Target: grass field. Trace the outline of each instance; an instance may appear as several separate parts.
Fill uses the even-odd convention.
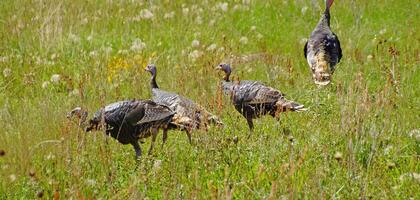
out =
[[[416,1],[400,0],[337,0],[332,7],[332,29],[339,37],[343,50],[343,57],[329,86],[320,89],[313,84],[309,68],[303,56],[303,44],[318,21],[324,5],[322,0],[274,0],[258,1],[250,0],[222,2],[216,1],[163,0],[159,1],[109,0],[105,1],[1,0],[0,5],[0,169],[0,199],[58,198],[63,199],[144,199],[210,199],[332,199],[420,199],[420,4]],[[73,123],[66,119],[66,112],[77,106],[83,106],[91,112],[109,103],[123,99],[150,98],[149,75],[143,69],[148,62],[158,66],[158,82],[161,88],[184,95],[198,102],[222,118],[226,125],[224,129],[212,128],[207,132],[193,132],[193,145],[189,145],[185,133],[178,131],[170,132],[167,144],[161,149],[161,133],[158,138],[158,144],[151,156],[144,155],[137,170],[132,146],[120,144],[100,132],[84,133]],[[259,80],[287,94],[288,98],[304,104],[310,110],[303,113],[290,113],[282,115],[281,124],[269,116],[256,120],[255,133],[247,140],[248,128],[246,122],[218,91],[222,75],[213,68],[222,61],[231,61],[235,77],[239,79]],[[150,139],[146,139],[142,149],[149,148]]]

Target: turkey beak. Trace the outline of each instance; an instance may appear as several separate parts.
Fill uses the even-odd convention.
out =
[[[69,119],[73,118],[73,116],[79,113],[80,113],[81,109],[80,107],[78,107],[74,108],[74,109],[67,113],[66,117]]]
[[[316,85],[320,86],[324,86],[328,85],[331,81],[331,75],[328,73],[322,73],[316,72],[314,75],[314,81]]]
[[[82,119],[86,120],[88,113],[87,111],[82,109],[83,108],[77,107],[75,108],[69,112],[68,112],[66,117],[69,119],[70,119],[74,117],[79,117],[77,118]]]
[[[68,112],[66,116],[68,118],[66,119],[71,119],[73,117],[73,113],[72,112]]]

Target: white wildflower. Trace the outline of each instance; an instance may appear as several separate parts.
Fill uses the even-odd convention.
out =
[[[9,168],[10,166],[7,164],[3,164],[1,167],[2,170],[5,170]]]
[[[249,10],[249,6],[247,5],[238,4],[234,5],[232,9],[235,11],[248,11]]]
[[[56,64],[55,63],[54,61],[47,61],[46,64],[47,65],[51,66]]]
[[[124,50],[118,50],[118,52],[117,53],[121,55],[128,55],[129,51],[128,53],[128,50],[122,49]]]
[[[97,55],[97,51],[94,50],[94,51],[89,52],[89,56],[92,57],[96,57]]]
[[[78,89],[76,88],[77,89],[73,89],[69,94],[69,96],[78,96],[80,93]]]
[[[196,12],[194,11],[198,11],[199,6],[197,4],[193,4],[191,7],[191,11]]]
[[[49,81],[44,81],[41,86],[42,88],[43,89],[49,88],[48,87],[50,83]]]
[[[407,173],[403,174],[398,178],[402,181],[408,178],[409,178],[413,179],[419,183],[420,183],[420,175],[419,173],[411,172],[412,173]]]
[[[199,25],[203,23],[202,20],[201,16],[197,16],[195,20],[195,23]]]
[[[86,182],[87,185],[92,186],[96,185],[96,180],[92,179],[87,179]]]
[[[58,57],[57,54],[53,53],[50,57],[51,60],[54,60]]]
[[[189,8],[183,8],[182,11],[183,15],[185,16],[189,14]]]
[[[156,160],[154,163],[153,168],[157,170],[161,168],[162,160]]]
[[[302,6],[301,13],[303,15],[305,15],[306,11],[307,13],[308,8],[309,7],[305,6],[303,8]]]
[[[218,8],[225,12],[228,10],[228,3],[226,2],[222,3],[220,3],[216,6],[220,7]]]
[[[388,145],[384,150],[384,154],[387,155],[393,150],[393,146],[392,145]]]
[[[409,131],[408,135],[410,136],[408,137],[417,137],[415,136],[420,135],[420,129],[414,129],[410,131]]]
[[[232,9],[233,11],[237,11],[241,9],[241,5],[237,4],[235,4]]]
[[[68,38],[69,38],[70,41],[75,43],[79,43],[80,42],[80,38],[76,35],[72,33],[70,33]]]
[[[246,45],[248,42],[248,38],[244,36],[240,38],[239,42],[242,44]]]
[[[93,39],[93,35],[88,35],[90,36],[87,36],[86,40],[89,41],[91,41]]]
[[[261,40],[263,37],[264,36],[260,33],[258,33],[256,37],[257,37],[258,40]]]
[[[300,45],[304,45],[308,40],[307,38],[301,38],[299,42]]]
[[[420,142],[420,129],[415,129],[411,130],[408,134],[410,135],[408,136],[413,138],[418,142]]]
[[[373,56],[372,55],[368,55],[367,58],[369,60],[373,59]]]
[[[110,55],[112,53],[113,49],[112,47],[106,47],[103,49],[106,55]]]
[[[6,56],[0,56],[0,63],[4,63],[8,61],[8,57]]]
[[[51,82],[54,84],[59,84],[61,77],[59,74],[53,74],[51,77]]]
[[[194,62],[204,54],[202,52],[198,50],[195,50],[193,51],[189,54],[189,58]]]
[[[24,84],[29,85],[34,84],[35,82],[35,74],[33,72],[29,72],[29,73],[24,74],[23,79]]]
[[[83,18],[85,19],[82,19],[81,23],[82,25],[86,25],[88,22],[88,18]]]
[[[218,50],[219,53],[221,53],[225,51],[225,48],[224,47],[220,47]]]
[[[372,43],[376,43],[378,41],[377,36],[375,33],[373,40],[372,38]]]
[[[130,50],[131,50],[135,52],[141,52],[146,46],[147,45],[143,42],[142,41],[142,40],[137,38],[137,39],[134,40],[130,48]]]
[[[199,47],[200,43],[199,41],[195,39],[196,40],[193,40],[191,45],[194,49],[195,48]]]
[[[9,68],[5,68],[3,71],[3,76],[6,78],[12,75],[12,70]]]
[[[50,152],[48,155],[46,155],[45,159],[47,160],[51,160],[55,159],[55,155],[54,154]]]
[[[15,174],[12,174],[9,176],[10,182],[15,182],[17,178]]]
[[[206,50],[208,51],[212,51],[216,50],[217,46],[216,44],[212,44],[208,46]]]
[[[343,154],[341,152],[338,151],[334,154],[334,158],[339,161],[343,158]]]
[[[217,20],[213,19],[209,21],[209,26],[215,26],[213,25],[217,22],[215,21]]]
[[[173,11],[168,13],[167,12],[164,16],[164,19],[170,19],[174,17],[175,16],[175,12]]]
[[[151,4],[150,8],[153,12],[159,9],[161,8],[157,5],[153,4]],[[125,11],[124,10],[124,12],[125,12]]]
[[[250,73],[254,72],[253,71],[253,68],[247,68],[247,72]]]
[[[44,61],[41,57],[37,56],[33,59],[35,60],[35,64],[37,65],[41,65],[45,62]]]
[[[250,30],[253,31],[257,30],[256,29],[256,26],[251,26]]]
[[[153,18],[154,15],[153,14],[150,10],[146,9],[144,9],[140,11],[140,13],[139,17],[142,19],[149,19]]]
[[[385,28],[381,30],[380,30],[379,34],[382,35],[384,35],[387,31],[387,29]]]

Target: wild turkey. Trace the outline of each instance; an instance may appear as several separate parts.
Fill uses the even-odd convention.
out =
[[[176,117],[172,120],[170,128],[181,128],[186,131],[190,144],[191,142],[191,130],[196,129],[201,129],[208,130],[209,123],[213,123],[217,125],[222,126],[223,124],[219,118],[206,110],[201,106],[189,99],[175,93],[169,92],[159,89],[156,80],[157,73],[157,69],[155,65],[149,65],[144,69],[149,72],[150,72],[151,76],[150,84],[152,92],[153,100],[157,103],[168,107],[176,113]],[[165,141],[167,135],[165,130],[163,135]]]
[[[304,47],[304,55],[311,69],[313,77],[315,84],[320,85],[326,85],[330,83],[332,74],[333,74],[335,69],[335,65],[339,63],[342,57],[342,52],[339,40],[337,36],[331,31],[330,26],[330,8],[334,0],[326,0],[326,9],[322,15],[320,20],[315,28],[311,34],[309,39],[306,43]]]
[[[129,101],[121,101],[110,104],[99,110],[94,114],[93,118],[86,123],[86,119],[88,115],[88,112],[78,107],[69,112],[67,116],[69,119],[76,117],[80,119],[79,125],[82,127],[86,126],[85,131],[88,132],[94,130],[99,130],[103,125],[106,134],[116,139],[122,144],[129,144],[133,145],[137,158],[141,156],[141,149],[138,140],[152,136],[152,142],[149,151],[149,155],[154,147],[154,144],[159,128],[166,128],[174,117],[175,113],[171,111],[168,107],[156,104],[156,103],[150,100],[133,100]],[[104,123],[102,126],[102,119]]]
[[[252,131],[254,127],[252,119],[257,118],[262,116],[268,114],[278,119],[281,112],[292,111],[302,111],[306,110],[303,105],[286,99],[284,94],[273,88],[266,86],[260,82],[256,81],[242,80],[239,82],[232,82],[230,79],[231,69],[229,64],[221,64],[215,68],[224,72],[225,74],[222,83],[223,90],[225,95],[229,95],[233,104],[234,104],[236,110],[246,118],[249,128]]]

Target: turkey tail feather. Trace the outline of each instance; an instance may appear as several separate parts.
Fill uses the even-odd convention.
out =
[[[79,127],[84,128],[82,127],[86,126],[86,122],[88,115],[88,111],[85,110],[80,107],[77,107],[71,110],[71,111],[67,113],[67,117],[70,121],[71,120],[76,117],[78,121],[77,123]]]
[[[278,110],[285,111],[293,111],[298,112],[305,111],[308,109],[304,107],[304,105],[291,101],[284,99],[277,101],[276,105]]]

